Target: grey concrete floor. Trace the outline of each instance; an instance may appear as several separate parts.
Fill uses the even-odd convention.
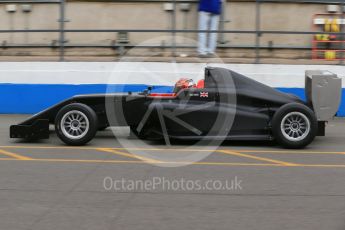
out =
[[[147,147],[137,140],[130,140],[137,148],[127,149],[123,144],[126,139],[125,130],[120,131],[116,140],[110,130],[99,133],[93,142],[85,147],[67,147],[60,142],[52,132],[51,139],[32,144],[8,138],[9,125],[22,120],[26,116],[10,115],[0,115],[0,229],[9,230],[32,229],[38,230],[42,229],[90,229],[94,230],[113,229],[160,229],[256,229],[274,230],[279,229],[304,230],[345,229],[345,119],[337,119],[329,123],[326,137],[319,137],[304,150],[287,150],[269,143],[230,142],[220,146],[218,150],[195,163],[180,167],[164,167],[170,165],[145,162],[135,158],[143,152],[155,159],[170,156],[174,159],[190,154],[191,150],[186,143],[166,147],[160,143],[147,143]],[[105,177],[112,180],[141,181],[166,180],[166,187],[171,182],[184,180],[205,185],[209,180],[222,182],[236,180],[240,181],[240,186],[236,189],[217,189],[213,187],[206,189],[168,189],[161,186],[146,189],[139,186],[135,189],[109,189],[104,187]],[[205,152],[207,146],[197,146],[192,149],[196,154]]]

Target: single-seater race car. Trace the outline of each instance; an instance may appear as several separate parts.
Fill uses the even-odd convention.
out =
[[[202,139],[215,140],[272,140],[287,148],[302,148],[312,142],[316,136],[325,136],[325,124],[336,115],[340,103],[341,93],[341,79],[329,72],[320,70],[306,71],[305,80],[306,102],[296,96],[284,93],[228,69],[207,67],[204,79],[195,84],[192,79],[182,79],[177,82],[172,93],[151,93],[151,86],[143,92],[137,93],[78,95],[55,105],[35,115],[19,124],[10,126],[10,138],[24,138],[30,140],[49,138],[49,125],[54,123],[56,133],[61,140],[69,145],[83,145],[89,142],[95,136],[96,132],[110,126],[129,126],[132,134],[143,139],[185,139],[197,140]]]

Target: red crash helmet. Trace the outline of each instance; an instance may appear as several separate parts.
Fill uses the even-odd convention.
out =
[[[183,89],[187,88],[191,88],[196,87],[196,86],[193,81],[192,79],[182,78],[178,80],[175,85],[173,92],[176,93]]]

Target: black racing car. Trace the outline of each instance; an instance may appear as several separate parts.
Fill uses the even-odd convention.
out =
[[[312,142],[315,136],[325,136],[325,123],[335,115],[340,103],[341,81],[336,75],[326,71],[306,71],[306,103],[294,95],[286,94],[228,69],[207,67],[205,71],[205,76],[204,80],[195,85],[191,79],[182,79],[176,83],[173,93],[151,93],[151,87],[140,93],[83,95],[75,96],[35,115],[21,123],[10,127],[10,138],[24,138],[30,140],[49,138],[49,124],[55,124],[55,130],[59,138],[68,145],[84,145],[92,139],[98,130],[102,130],[110,126],[129,126],[132,134],[144,139],[164,139],[168,141],[172,139],[222,140],[274,140],[285,147],[290,148],[301,148]]]

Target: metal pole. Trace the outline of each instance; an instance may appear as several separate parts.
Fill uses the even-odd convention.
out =
[[[171,24],[172,23],[172,53],[173,60],[174,62],[176,61],[175,56],[176,58],[176,13],[177,9],[176,0],[173,0],[173,7],[172,20]]]
[[[341,3],[340,1],[340,6],[342,14],[341,15],[342,22],[344,19],[344,15],[345,3],[343,0]],[[344,52],[340,52],[340,59],[341,59],[339,64],[342,65],[344,65]],[[340,32],[343,32],[344,30],[344,25],[342,24],[338,25],[340,26]],[[342,50],[344,50],[345,46],[344,48],[344,43],[342,42],[340,43],[341,49]],[[340,40],[343,41],[344,41],[345,38],[343,34],[340,36]]]
[[[222,31],[225,29],[225,23],[229,22],[227,18],[226,17],[226,11],[227,1],[225,0],[222,3],[221,13],[220,17],[220,21],[219,30]],[[224,33],[220,33],[219,36],[219,41],[217,41],[221,44],[226,44],[227,41],[225,39],[225,35]]]
[[[30,22],[29,24],[30,17],[28,17],[28,13],[29,12],[25,13],[25,28],[23,29],[28,30],[29,30],[29,26]],[[24,36],[24,43],[27,44],[29,43],[29,33],[25,33]]]
[[[14,28],[14,17],[13,19],[14,15],[14,12],[10,12],[9,15],[10,19],[9,17],[10,24],[9,22],[10,26],[10,30],[12,30],[13,32]],[[14,43],[14,35],[11,31],[10,33],[9,39],[9,43]]]
[[[255,62],[257,65],[260,61],[260,38],[261,34],[260,29],[260,13],[261,15],[260,8],[260,0],[256,0],[256,26],[255,31],[256,31],[255,48]]]
[[[60,35],[59,41],[60,47],[60,61],[64,61],[65,47],[64,48],[65,42],[65,0],[60,0],[60,17],[59,21],[60,29],[59,27],[60,33],[59,31]]]

